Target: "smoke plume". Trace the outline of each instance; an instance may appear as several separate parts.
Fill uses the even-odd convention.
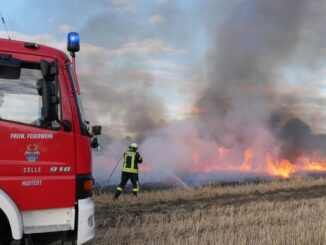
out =
[[[320,37],[325,37],[323,25],[312,26],[318,15],[325,20],[318,7],[323,1],[309,3],[304,0],[277,0],[273,1],[243,0],[232,4],[229,13],[219,25],[214,25],[214,7],[219,6],[211,2],[202,21],[207,21],[207,36],[209,45],[205,62],[205,76],[197,76],[201,73],[195,67],[189,77],[194,88],[193,92],[195,100],[192,107],[192,117],[175,122],[167,122],[164,118],[164,107],[160,100],[151,96],[151,88],[148,82],[144,82],[135,90],[112,91],[110,95],[101,95],[105,100],[105,108],[108,102],[113,107],[107,112],[122,122],[125,127],[132,131],[131,138],[140,140],[140,151],[145,158],[143,178],[147,181],[158,181],[171,178],[181,182],[180,176],[191,176],[196,179],[195,173],[219,172],[215,177],[223,180],[223,171],[236,172],[232,177],[239,178],[239,172],[244,171],[249,174],[266,171],[266,159],[273,159],[277,162],[286,159],[295,164],[304,156],[316,156],[325,163],[326,135],[312,132],[321,125],[320,115],[316,109],[309,111],[301,104],[308,104],[316,106],[325,105],[325,101],[312,95],[319,93],[313,82],[291,89],[292,84],[287,82],[289,74],[294,74],[299,67],[310,70],[323,64],[323,59],[315,56],[318,52],[325,53],[325,49],[317,43]],[[105,109],[101,106],[95,105],[99,113]],[[131,139],[124,141],[124,148],[128,145]],[[312,130],[308,124],[314,122]],[[119,78],[124,81],[129,78]],[[113,143],[109,147],[115,148]]]
[[[211,137],[223,145],[230,146],[237,146],[243,149],[249,146],[259,145],[257,151],[267,151],[263,148],[276,144],[276,140],[283,140],[285,148],[290,147],[288,150],[284,149],[283,154],[294,156],[294,149],[307,148],[308,145],[295,146],[289,143],[293,141],[297,142],[296,136],[288,134],[290,128],[294,131],[311,136],[309,126],[301,127],[304,122],[298,125],[293,124],[293,120],[286,123],[280,136],[275,138],[271,133],[268,127],[268,122],[273,114],[282,111],[284,118],[288,118],[292,112],[291,106],[286,103],[287,98],[278,93],[278,87],[282,85],[284,78],[284,68],[289,62],[295,53],[300,42],[300,34],[307,7],[306,1],[288,0],[290,1],[242,1],[233,11],[218,32],[215,43],[210,51],[208,62],[209,70],[208,86],[204,92],[200,95],[196,105],[199,109],[200,124],[201,130],[207,137]],[[260,131],[267,135],[260,139]],[[300,100],[292,95],[293,100]]]

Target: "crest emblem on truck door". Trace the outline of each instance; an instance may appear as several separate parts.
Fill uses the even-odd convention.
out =
[[[26,150],[24,154],[27,161],[28,160],[30,162],[35,162],[39,157],[40,153],[38,149],[38,146],[35,144],[31,144],[27,145],[27,146]]]

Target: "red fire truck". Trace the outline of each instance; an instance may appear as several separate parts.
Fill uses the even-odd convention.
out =
[[[94,204],[91,198],[93,186],[91,148],[98,146],[96,136],[101,133],[101,126],[93,126],[91,132],[89,124],[86,120],[83,111],[75,68],[75,52],[79,51],[79,37],[78,33],[73,32],[68,34],[68,43],[67,48],[71,55],[71,59],[62,51],[36,43],[0,39],[0,142],[1,146],[0,157],[0,244],[9,244],[18,239],[20,244],[44,244],[58,240],[81,244],[93,238],[95,233],[94,214]]]

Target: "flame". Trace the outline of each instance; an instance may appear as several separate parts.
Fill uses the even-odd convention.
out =
[[[229,147],[217,146],[214,144],[203,144],[203,142],[193,142],[190,140],[189,149],[190,157],[184,158],[178,158],[179,162],[175,162],[175,169],[176,173],[188,174],[205,173],[222,173],[226,172],[235,173],[247,173],[248,176],[252,175],[271,176],[281,178],[296,178],[307,173],[319,173],[326,174],[326,161],[325,156],[321,156],[316,153],[291,159],[288,159],[280,157],[281,147],[269,147],[267,152],[264,152],[260,149],[251,147],[240,149]],[[160,168],[153,167],[150,162],[146,162],[140,165],[141,171],[148,172],[155,171]]]
[[[269,156],[267,159],[267,172],[272,175],[280,177],[287,178],[292,174],[296,172],[296,168],[289,160],[285,159],[284,159],[280,161],[273,161]]]
[[[145,163],[140,164],[139,167],[140,170],[146,172],[146,171],[150,171],[152,169],[150,164],[146,163],[148,162],[143,162]]]
[[[253,159],[254,155],[254,154],[253,150],[249,148],[250,149],[246,149],[244,153],[244,159],[243,163],[239,166],[240,171],[249,171],[251,168],[251,163]]]
[[[324,163],[314,162],[309,162],[305,163],[305,169],[309,171],[325,171],[326,173],[326,164],[324,160]]]
[[[255,152],[252,148],[248,148],[243,151],[242,157],[238,162],[234,160],[235,152],[232,148],[218,147],[211,157],[208,157],[208,151],[198,150],[193,152],[192,155],[191,171],[197,173],[203,173],[221,171],[232,171],[237,172],[261,174],[283,178],[287,178],[297,175],[295,174],[307,173],[326,172],[326,160],[313,160],[316,159],[320,159],[322,158],[314,155],[299,158],[294,161],[287,159],[280,159],[276,156],[272,156],[269,152],[263,154],[262,160],[258,162]]]
[[[314,160],[310,160],[310,159],[306,157],[302,157],[301,156],[300,161],[303,162],[304,169],[308,171],[319,172],[326,172],[326,159],[320,160],[318,161]],[[318,156],[316,156],[314,157],[318,159]]]

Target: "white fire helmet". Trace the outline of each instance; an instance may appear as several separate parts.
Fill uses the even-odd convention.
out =
[[[129,146],[132,148],[133,148],[137,149],[138,147],[137,143],[133,143]]]

